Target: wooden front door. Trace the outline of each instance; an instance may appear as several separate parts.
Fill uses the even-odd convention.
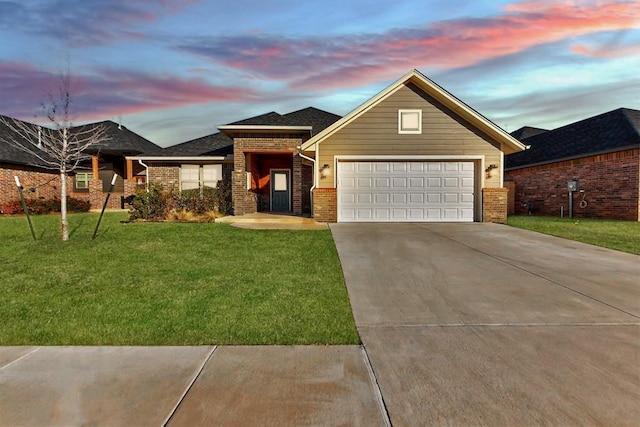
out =
[[[290,170],[286,169],[273,169],[270,173],[270,187],[271,211],[278,212],[288,212],[291,210],[290,203],[291,197]]]

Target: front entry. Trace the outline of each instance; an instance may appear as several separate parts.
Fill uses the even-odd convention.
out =
[[[291,211],[290,201],[291,197],[290,170],[286,169],[272,169],[270,172],[270,187],[271,191],[270,195],[271,203],[271,211],[276,212],[287,212]]]

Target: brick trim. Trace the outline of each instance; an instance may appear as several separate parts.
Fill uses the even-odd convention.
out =
[[[313,191],[313,207],[314,219],[319,222],[324,222],[333,223],[337,222],[337,188],[315,188]]]
[[[507,217],[508,189],[497,187],[495,188],[482,188],[482,200],[483,210],[482,214],[483,222],[506,223]]]

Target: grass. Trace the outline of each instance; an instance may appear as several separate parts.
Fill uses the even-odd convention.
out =
[[[359,340],[351,312],[338,256],[329,231],[269,230],[242,230],[223,224],[154,223],[121,223],[127,216],[122,213],[106,213],[97,238],[90,239],[97,220],[97,214],[70,215],[71,240],[62,243],[59,238],[59,216],[35,216],[33,220],[38,240],[32,241],[25,217],[0,217],[0,345],[192,345],[215,344],[358,344]]]
[[[575,219],[533,216],[509,216],[508,225],[552,235],[581,242],[640,255],[640,222],[590,219]]]

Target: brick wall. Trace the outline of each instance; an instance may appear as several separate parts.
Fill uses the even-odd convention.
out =
[[[526,214],[526,202],[531,201],[534,215],[560,216],[562,206],[565,216],[568,216],[569,200],[567,181],[578,180],[583,193],[574,192],[574,207],[573,216],[580,218],[601,218],[640,221],[640,148],[618,152],[520,169],[505,172],[505,179],[515,183],[515,213]],[[583,194],[587,203],[586,207],[579,207]]]
[[[89,193],[83,193],[84,198],[88,198],[91,210],[101,210],[104,204],[108,192],[103,192],[103,180],[95,179],[89,182]],[[121,198],[135,194],[135,188],[136,186],[135,179],[123,181],[123,191],[113,191],[109,197],[107,204],[106,209],[122,209],[122,202]],[[125,203],[124,209],[128,209],[128,207]],[[121,180],[120,176],[117,180]],[[73,197],[77,197],[74,194]]]
[[[13,165],[5,165],[0,165],[0,205],[10,201],[19,199],[19,195],[15,183],[14,176],[18,175],[21,185],[24,187],[23,192],[25,198],[38,199],[47,199],[60,198],[59,175],[56,171],[44,171],[29,167],[20,167]],[[67,177],[67,188],[70,190],[69,195],[76,198],[83,198],[70,191],[73,187],[73,177]]]
[[[162,185],[163,189],[168,191],[171,190],[179,190],[180,176],[180,164],[175,164],[149,163],[149,172],[148,183],[156,183]]]
[[[483,206],[483,222],[506,223],[507,219],[507,206],[508,202],[507,200],[508,192],[507,188],[482,188]]]
[[[337,222],[337,193],[336,188],[315,188],[313,192],[314,201],[313,212],[315,220],[319,222],[326,222],[333,223]]]

